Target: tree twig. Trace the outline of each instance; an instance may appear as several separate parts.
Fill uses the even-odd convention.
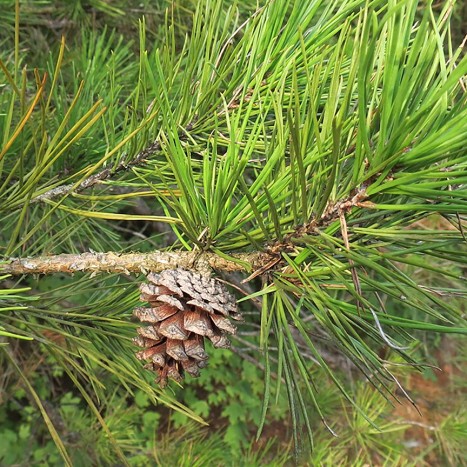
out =
[[[321,216],[317,218],[313,218],[308,222],[298,227],[292,232],[285,236],[284,239],[273,244],[269,249],[270,253],[275,253],[279,251],[287,251],[294,248],[294,241],[308,235],[316,234],[317,230],[325,227],[335,221],[340,219],[341,213],[350,212],[354,207],[367,208],[373,208],[373,203],[366,201],[368,197],[366,190],[366,185],[363,185],[356,189],[347,197],[339,200],[333,203],[329,203]]]
[[[104,273],[122,273],[126,274],[135,273],[159,272],[163,270],[181,267],[204,271],[208,268],[220,271],[243,271],[259,267],[269,255],[259,253],[246,253],[232,255],[232,260],[225,259],[213,253],[194,251],[174,251],[170,252],[160,251],[155,251],[148,253],[116,253],[112,252],[100,253],[65,254],[30,258],[13,258],[0,265],[0,272],[13,275],[32,274],[73,273],[79,272]]]
[[[146,162],[149,157],[160,150],[161,148],[160,142],[156,140],[137,154],[133,159],[127,162],[121,161],[113,168],[107,168],[102,170],[96,174],[92,175],[84,180],[78,185],[74,184],[61,185],[47,191],[46,192],[31,199],[29,203],[36,203],[66,195],[72,192],[79,192],[92,187],[97,184],[112,177],[118,173],[127,170],[132,167],[140,165]]]

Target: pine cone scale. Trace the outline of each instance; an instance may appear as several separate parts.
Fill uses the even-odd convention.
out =
[[[161,335],[157,332],[156,327],[152,326],[149,326],[145,327],[138,327],[137,332],[141,337],[154,340],[154,341],[158,341],[161,339]]]
[[[222,316],[212,314],[210,317],[215,326],[220,329],[229,333],[230,334],[235,334],[236,332],[236,328],[230,321],[230,320]]]
[[[174,359],[178,361],[185,361],[189,359],[188,355],[186,353],[183,345],[183,341],[179,340],[172,339],[168,340],[167,339],[166,352],[167,354]]]
[[[133,315],[143,322],[156,323],[162,321],[175,314],[178,310],[175,308],[165,304],[154,305],[156,306],[150,308],[146,307],[138,307],[134,309]]]
[[[184,340],[188,338],[189,334],[188,330],[184,326],[183,319],[183,315],[180,311],[178,313],[162,322],[159,327],[158,332],[169,339]]]
[[[185,341],[184,342],[184,346],[186,354],[191,357],[197,360],[207,360],[208,356],[204,348],[204,342],[202,338],[201,339],[197,336],[195,336]]]
[[[209,336],[213,334],[212,326],[207,315],[202,312],[195,311],[185,313],[184,318],[184,326],[187,330],[199,335],[205,336]]]

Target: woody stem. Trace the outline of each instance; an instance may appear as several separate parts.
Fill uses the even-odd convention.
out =
[[[172,269],[181,267],[203,271],[206,267],[214,270],[230,272],[239,271],[249,271],[258,267],[264,262],[264,257],[269,255],[258,253],[251,253],[235,254],[228,259],[210,252],[164,251],[154,251],[149,253],[118,253],[112,252],[100,253],[64,254],[31,258],[13,258],[0,265],[0,273],[16,275],[29,274],[42,274],[88,272],[95,273],[122,273],[127,274],[136,273],[159,272],[166,269]]]

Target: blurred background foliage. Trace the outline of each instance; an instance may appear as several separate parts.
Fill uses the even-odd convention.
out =
[[[133,465],[293,465],[293,424],[286,392],[277,390],[277,342],[271,343],[269,369],[261,355],[257,337],[261,329],[261,307],[249,300],[241,305],[247,319],[234,343],[234,351],[210,351],[209,371],[165,392],[159,391],[134,358],[130,341],[135,327],[128,318],[138,296],[134,278],[77,276],[59,276],[21,279],[1,276],[0,313],[9,318],[0,332],[1,359],[0,392],[0,463],[7,465],[62,465],[64,456],[73,465],[113,465],[123,462]],[[181,248],[196,242],[199,232],[168,227],[153,217],[175,211],[182,217],[187,208],[147,189],[158,174],[170,186],[171,176],[166,159],[158,159],[106,183],[102,191],[70,195],[60,208],[55,202],[24,208],[30,199],[64,183],[77,183],[87,177],[91,165],[113,167],[129,161],[155,137],[154,123],[164,118],[151,110],[160,103],[154,89],[162,84],[148,64],[165,59],[155,51],[173,46],[175,55],[184,53],[184,36],[192,34],[196,0],[26,1],[1,0],[0,58],[6,69],[0,81],[0,110],[2,146],[9,141],[13,129],[37,96],[41,110],[35,121],[25,121],[21,141],[14,141],[19,155],[35,149],[36,159],[1,163],[1,255],[12,256],[100,251],[144,251],[164,247]],[[431,363],[415,374],[404,365],[398,352],[381,355],[423,414],[423,419],[399,390],[403,404],[391,403],[364,380],[349,358],[338,353],[317,327],[319,352],[357,403],[350,403],[296,334],[294,338],[306,359],[308,373],[318,387],[316,403],[336,437],[332,437],[315,408],[310,408],[307,421],[313,434],[311,455],[304,435],[298,432],[299,460],[308,465],[459,465],[467,462],[463,447],[467,438],[463,373],[467,357],[461,337],[415,331],[411,332],[417,339],[406,351],[410,359]],[[202,154],[205,140],[221,153],[229,151],[229,124],[214,117],[225,104],[220,97],[210,102],[197,87],[200,98],[194,104],[179,100],[180,139],[168,142],[184,146],[183,129],[195,123],[197,128],[188,136],[193,154]],[[427,257],[422,265],[416,253],[400,266],[404,275],[440,291],[450,297],[446,300],[465,317],[463,297],[465,266],[446,255]],[[220,29],[215,39],[222,40],[259,10],[254,0],[239,0],[234,13],[230,2],[217,1],[211,6]],[[264,219],[271,227],[245,225],[246,234],[219,231],[218,247],[256,245],[278,230],[277,219]],[[445,237],[458,235],[453,214],[411,219],[426,239],[443,230]],[[442,323],[399,297],[388,297],[384,307],[416,322]],[[466,35],[465,4],[458,2],[452,10],[450,35],[453,53]],[[265,372],[271,379],[270,407],[263,421]],[[255,89],[243,90],[240,96],[247,101],[261,92],[261,79]],[[256,147],[269,144],[262,135],[250,135],[248,142]],[[214,126],[226,139],[213,143],[208,136]],[[270,207],[267,192],[258,206],[262,213]],[[433,3],[434,14],[445,14],[443,2]],[[428,2],[420,2],[416,14],[421,21]],[[194,162],[194,175],[203,173],[200,158]],[[224,278],[237,286],[242,277],[231,275]],[[184,84],[183,79],[173,75],[174,89]],[[11,82],[16,83],[18,102],[12,98]],[[246,292],[251,294],[262,285],[257,280]],[[47,93],[38,93],[47,73]],[[221,82],[219,89],[232,91],[229,82]],[[8,80],[8,70],[15,68],[17,76]],[[167,69],[185,64],[161,63]],[[196,70],[201,83],[206,70]],[[361,228],[362,237],[375,233]],[[322,2],[319,8],[324,11],[331,2]],[[256,440],[257,428],[264,423],[263,430]],[[342,43],[343,51],[355,45]],[[234,98],[229,106],[241,105]],[[200,113],[204,120],[191,120]],[[399,214],[390,214],[398,224]],[[286,79],[297,79],[294,71]]]

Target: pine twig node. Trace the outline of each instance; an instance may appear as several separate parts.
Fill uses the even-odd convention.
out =
[[[166,386],[169,378],[178,382],[182,381],[184,373],[199,377],[200,369],[207,365],[208,356],[205,350],[204,339],[208,338],[216,348],[230,348],[230,342],[226,335],[235,334],[236,330],[230,319],[241,320],[235,298],[220,281],[186,269],[165,270],[160,273],[150,273],[147,277],[148,281],[140,285],[141,301],[149,302],[149,307],[135,307],[133,314],[138,320],[150,325],[137,328],[138,336],[133,339],[134,344],[144,349],[136,353],[137,359],[149,361],[144,367],[157,373],[156,381],[162,388]]]

